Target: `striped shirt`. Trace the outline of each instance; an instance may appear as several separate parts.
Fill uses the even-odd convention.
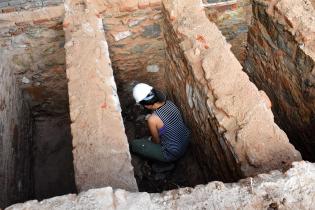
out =
[[[168,160],[172,161],[177,159],[183,155],[185,151],[188,144],[190,132],[184,123],[180,112],[176,105],[170,101],[167,100],[164,105],[159,108],[152,113],[156,115],[163,121],[164,125],[159,131],[159,136],[161,141],[161,145],[164,157]]]

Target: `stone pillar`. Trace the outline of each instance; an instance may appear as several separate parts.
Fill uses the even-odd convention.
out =
[[[73,151],[76,183],[78,190],[81,191],[93,188],[108,186],[115,188],[120,188],[132,191],[137,191],[137,185],[134,177],[128,145],[127,138],[124,132],[124,128],[119,101],[116,90],[116,85],[114,79],[106,40],[101,19],[94,9],[92,0],[88,3],[81,1],[70,0],[65,3],[66,15],[64,23],[64,28],[66,35],[66,56],[68,84],[69,88],[70,112],[72,122],[71,127],[73,138]]]

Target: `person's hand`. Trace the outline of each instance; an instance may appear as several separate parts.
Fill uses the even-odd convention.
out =
[[[146,122],[152,114],[147,114],[145,117]]]

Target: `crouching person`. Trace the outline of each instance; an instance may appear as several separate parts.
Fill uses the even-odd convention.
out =
[[[148,126],[151,136],[148,138],[136,139],[131,142],[131,150],[135,153],[139,154],[145,157],[163,162],[171,162],[180,158],[185,152],[188,145],[190,133],[184,122],[180,112],[176,105],[170,101],[165,99],[165,96],[160,92],[156,90],[152,87],[143,83],[139,83],[133,89],[133,97],[137,103],[152,111],[152,114],[147,117]]]

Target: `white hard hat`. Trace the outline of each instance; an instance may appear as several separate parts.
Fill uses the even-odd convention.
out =
[[[147,96],[151,91],[153,88],[153,87],[144,83],[140,83],[136,85],[133,89],[133,96],[136,102],[138,103],[147,97]]]

